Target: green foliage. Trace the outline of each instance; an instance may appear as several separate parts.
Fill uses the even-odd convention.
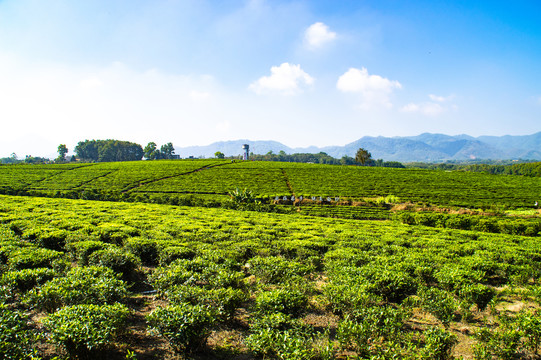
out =
[[[266,257],[258,256],[248,260],[250,274],[257,276],[260,281],[264,283],[276,284],[288,282],[293,278],[309,274],[314,270],[313,266],[303,264],[299,262],[284,259],[284,258],[276,256],[270,256]]]
[[[456,335],[438,327],[431,327],[423,332],[424,338],[425,346],[422,350],[422,357],[426,359],[442,360],[453,359],[452,352],[453,348],[458,342]]]
[[[400,341],[405,321],[410,315],[407,311],[387,306],[374,306],[372,307],[360,308],[339,323],[336,336],[342,348],[355,350],[361,356],[369,356],[381,348],[385,349],[393,346],[393,342]]]
[[[130,252],[139,258],[144,265],[156,265],[158,261],[158,246],[155,240],[144,238],[134,237],[127,239],[124,243],[124,249]]]
[[[257,310],[263,313],[272,313],[279,312],[292,315],[299,315],[306,307],[308,300],[306,294],[299,290],[290,288],[291,289],[276,289],[262,292],[257,295],[255,305]]]
[[[129,313],[128,307],[120,304],[106,305],[83,304],[65,307],[50,315],[42,322],[49,332],[51,341],[62,346],[68,353],[73,358],[91,359],[100,357],[100,351],[106,348],[117,336],[123,332]]]
[[[39,285],[41,285],[54,278],[56,272],[52,269],[46,268],[38,268],[34,269],[26,269],[13,271],[9,271],[3,274],[0,279],[0,285],[4,285],[13,292],[24,293]]]
[[[17,360],[34,359],[36,354],[33,346],[37,338],[36,334],[28,327],[26,318],[18,311],[14,311],[5,306],[0,304],[0,359],[13,360]]]
[[[166,265],[169,264],[175,260],[180,259],[193,259],[195,255],[195,251],[185,246],[168,246],[159,249],[158,254],[159,263],[162,265]]]
[[[163,267],[158,267],[149,277],[150,283],[159,291],[164,292],[177,285],[195,285],[207,288],[217,288],[226,287],[239,288],[241,285],[241,281],[244,277],[243,273],[234,270],[230,264],[226,263],[218,264],[210,260],[201,257],[197,257],[193,259],[180,259],[173,261],[170,265]]]
[[[441,321],[444,325],[448,325],[452,321],[457,310],[457,304],[453,297],[447,292],[434,287],[432,288],[423,288],[419,293],[419,295],[423,309],[429,312]]]
[[[247,298],[244,292],[240,289],[226,288],[207,289],[194,286],[187,286],[181,285],[172,288],[165,293],[166,298],[173,304],[177,304],[188,303],[192,305],[203,305],[213,309],[216,313],[217,316],[225,320],[232,318],[236,311]]]
[[[112,245],[101,241],[91,240],[87,240],[85,241],[79,241],[70,243],[66,246],[67,250],[71,253],[73,258],[81,265],[88,265],[88,261],[91,254],[96,251],[104,249]]]
[[[250,329],[251,334],[246,338],[245,343],[248,349],[255,354],[259,356],[276,358],[281,359],[296,359],[301,360],[314,358],[315,352],[312,346],[313,330],[298,320],[293,319],[287,315],[280,313],[275,313],[255,319],[251,324]]]
[[[163,308],[158,308],[148,315],[147,318],[149,325],[170,343],[176,351],[182,353],[195,351],[204,346],[211,331],[210,329],[214,321],[216,315],[213,310],[206,306],[181,303],[181,304],[170,306]]]
[[[102,266],[112,269],[114,273],[119,274],[125,280],[129,280],[134,278],[138,267],[139,267],[140,261],[136,256],[122,249],[115,247],[110,247],[105,249],[94,251],[89,257],[88,261],[89,265]]]
[[[87,140],[79,142],[75,149],[78,158],[82,160],[91,161],[107,162],[118,161],[128,161],[141,160],[143,156],[143,150],[141,145],[125,141],[113,140],[107,139],[109,140]]]
[[[43,248],[23,247],[11,252],[7,264],[10,269],[18,270],[22,269],[49,268],[63,269],[66,266],[64,253],[57,251]]]
[[[232,201],[238,204],[243,203],[255,203],[256,199],[253,192],[252,191],[245,188],[241,190],[238,187],[234,190],[229,192],[229,195]]]
[[[538,350],[541,344],[541,310],[537,309],[535,310],[521,311],[517,316],[516,321],[518,328],[522,333],[526,347],[530,349],[534,354],[538,354]]]
[[[467,303],[477,305],[479,310],[484,310],[494,297],[496,293],[494,289],[485,285],[481,284],[469,284],[462,287],[459,291],[459,297]]]
[[[111,269],[104,267],[91,266],[89,267],[76,267],[69,271],[65,277],[56,278],[28,292],[26,296],[26,301],[30,304],[36,307],[50,312],[63,306],[82,304],[111,304],[118,301],[122,301],[127,294],[126,284],[117,278],[116,274]]]
[[[476,360],[491,360],[495,358],[497,359],[508,360],[516,359],[519,355],[521,334],[519,330],[512,328],[505,328],[494,329],[482,328],[474,334],[478,342],[473,346],[474,358]]]

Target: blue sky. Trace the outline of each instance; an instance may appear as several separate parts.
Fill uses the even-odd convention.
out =
[[[393,136],[416,135],[424,132],[478,135],[521,135],[541,131],[541,21],[541,1],[304,1],[254,0],[250,1],[162,0],[74,1],[0,0],[0,156],[17,155],[51,156],[60,142],[72,149],[80,140],[113,138],[141,143],[171,141],[176,146],[203,145],[216,141],[237,139],[278,140],[289,146],[342,145],[364,136]]]

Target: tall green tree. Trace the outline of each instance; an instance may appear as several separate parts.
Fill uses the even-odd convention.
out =
[[[356,154],[355,159],[356,161],[362,165],[364,165],[371,160],[371,153],[367,151],[367,150],[363,148],[359,148]]]
[[[168,142],[168,143],[161,146],[160,151],[162,158],[167,159],[172,159],[173,157],[174,152],[175,152],[173,144],[170,142]]]
[[[155,142],[149,142],[145,147],[143,151],[144,153],[144,157],[147,159],[152,160],[156,159],[156,156],[157,146]]]
[[[58,154],[59,154],[56,160],[58,162],[65,162],[66,160],[66,154],[68,153],[68,149],[65,144],[60,144],[57,149]]]
[[[224,153],[223,153],[219,151],[216,151],[218,152],[214,152],[216,153],[214,154],[216,158],[220,159],[224,159],[225,157]]]

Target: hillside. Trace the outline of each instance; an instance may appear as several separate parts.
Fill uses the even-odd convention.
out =
[[[466,135],[449,136],[449,135],[425,133],[417,136],[403,137],[370,137],[366,136],[343,146],[292,148],[275,141],[252,141],[245,139],[241,140],[217,142],[206,146],[178,147],[174,150],[182,157],[213,157],[215,152],[219,151],[228,156],[235,156],[240,154],[242,150],[242,144],[249,144],[251,152],[258,154],[265,154],[272,150],[275,154],[284,150],[287,154],[296,153],[313,153],[324,152],[333,157],[354,156],[359,147],[367,148],[374,158],[389,161],[414,162],[418,161],[429,162],[436,162],[449,160],[498,159],[518,159],[541,160],[541,132],[532,135],[522,136],[481,136],[476,138]]]

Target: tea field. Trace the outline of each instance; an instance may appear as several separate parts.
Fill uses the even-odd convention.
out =
[[[305,216],[295,211],[287,214],[141,203],[110,202],[3,195],[0,199],[0,355],[10,359],[52,358],[87,359],[276,359],[538,359],[541,340],[541,248],[537,237],[433,227],[390,220],[376,221]]]
[[[541,178],[456,171],[380,168],[271,162],[241,162],[198,160],[0,166],[0,221],[0,358],[13,359],[345,359],[538,359],[541,342],[541,245],[541,221],[536,203],[541,201]]]
[[[174,198],[178,204],[189,199],[221,203],[228,193],[236,188],[251,190],[257,197],[264,201],[291,196],[309,198],[338,198],[354,201],[391,196],[399,198],[401,202],[449,207],[476,208],[533,208],[535,201],[541,202],[541,182],[539,177],[531,177],[508,175],[494,175],[474,172],[381,168],[273,162],[235,162],[211,159],[207,160],[175,160],[82,164],[0,166],[0,193],[7,195],[32,195],[90,199],[155,202],[170,203]]]

